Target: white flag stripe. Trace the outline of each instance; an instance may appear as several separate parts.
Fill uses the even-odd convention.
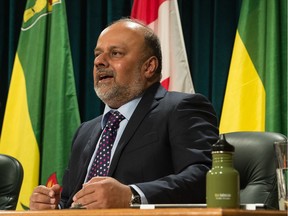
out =
[[[177,91],[190,93],[194,93],[194,89],[187,59],[185,46],[183,36],[178,8],[177,0],[166,1],[160,5],[158,12],[158,19],[155,21],[149,24],[149,27],[153,29],[158,36],[161,42],[163,59],[162,80],[170,77],[170,82],[168,90],[173,91]]]

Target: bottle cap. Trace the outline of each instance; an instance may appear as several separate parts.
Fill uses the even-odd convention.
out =
[[[233,152],[235,151],[235,147],[227,142],[224,134],[220,134],[219,139],[216,143],[212,145],[212,152],[219,151],[229,152]]]

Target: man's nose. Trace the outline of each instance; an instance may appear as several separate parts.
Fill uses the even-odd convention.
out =
[[[108,65],[107,55],[104,53],[99,54],[96,58],[95,56],[94,62],[94,66],[95,64],[96,68],[103,67],[107,67]]]

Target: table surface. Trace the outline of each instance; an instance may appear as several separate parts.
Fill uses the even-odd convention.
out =
[[[287,216],[288,214],[286,211],[269,210],[254,210],[232,209],[210,208],[161,208],[157,209],[102,209],[104,210],[99,209],[95,210],[77,209],[54,210],[36,211],[0,211],[0,216],[56,216],[74,216],[78,215],[85,216],[283,216]]]

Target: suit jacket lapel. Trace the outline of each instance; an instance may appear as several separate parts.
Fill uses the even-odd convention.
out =
[[[100,115],[100,120],[97,121],[92,133],[82,153],[81,158],[87,158],[81,162],[83,163],[79,162],[79,167],[83,167],[78,169],[82,170],[81,171],[78,176],[77,179],[76,184],[74,188],[73,195],[77,192],[78,192],[81,187],[82,189],[82,185],[84,180],[87,173],[87,168],[91,159],[92,156],[98,140],[101,134],[101,121],[102,117]],[[72,202],[72,200],[73,196],[71,196],[69,201]]]
[[[96,124],[84,150],[83,151],[83,157],[86,158],[84,165],[85,169],[82,170],[81,174],[82,174],[86,175],[87,169],[88,166],[95,149],[97,142],[101,134],[102,129],[101,128],[101,121],[102,117],[100,117],[100,119]]]
[[[122,151],[129,141],[146,115],[159,104],[159,100],[164,97],[164,96],[167,91],[159,84],[161,83],[156,83],[146,90],[140,102],[135,110],[124,131],[119,141],[118,145],[116,149],[109,169],[108,176],[112,176],[114,172]]]

